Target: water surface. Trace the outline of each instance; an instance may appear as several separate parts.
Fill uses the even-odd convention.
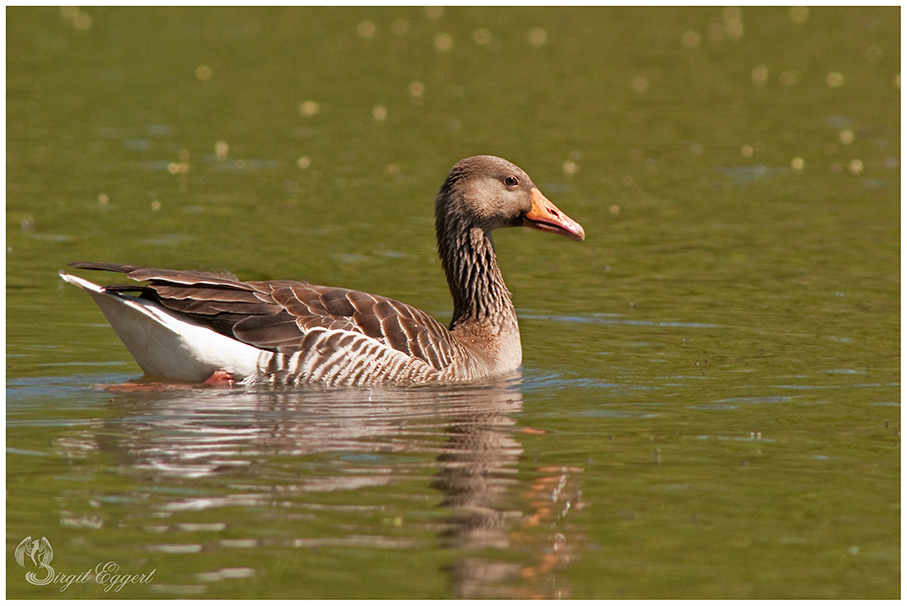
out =
[[[7,11],[7,596],[12,597],[396,598],[505,597],[642,598],[891,598],[900,597],[900,75],[899,8],[366,8],[239,9],[12,8]],[[148,384],[91,301],[55,276],[71,260],[99,260],[181,268],[226,268],[245,279],[295,278],[391,295],[448,320],[451,301],[434,251],[433,198],[452,163],[477,152],[501,155],[524,167],[546,195],[587,230],[583,244],[524,229],[495,234],[497,251],[520,318],[525,358],[521,378],[458,388],[324,390],[202,389]],[[41,558],[18,565],[13,553],[24,537],[49,539],[55,572],[77,574],[114,561],[122,574],[154,576],[106,593],[94,580],[40,587],[25,581]]]

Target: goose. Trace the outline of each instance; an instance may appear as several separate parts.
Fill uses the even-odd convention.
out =
[[[453,315],[448,328],[425,312],[393,299],[349,289],[285,280],[243,282],[229,273],[159,269],[107,262],[77,262],[68,264],[78,269],[117,272],[143,284],[98,285],[77,276],[60,272],[61,279],[88,292],[148,378],[197,383],[348,386],[465,383],[517,371],[523,359],[516,313],[497,262],[491,232],[499,228],[524,226],[582,241],[585,237],[583,228],[549,201],[521,168],[502,158],[484,155],[466,158],[453,165],[436,198],[435,208],[438,251],[453,300]]]

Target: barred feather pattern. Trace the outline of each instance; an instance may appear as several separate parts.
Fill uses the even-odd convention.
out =
[[[133,293],[156,302],[222,334],[261,349],[258,364],[259,376],[241,378],[247,383],[347,385],[361,385],[394,382],[403,384],[468,380],[487,374],[482,357],[454,338],[450,331],[425,312],[393,299],[348,289],[314,285],[298,281],[264,281],[242,282],[230,276],[204,272],[145,268],[105,263],[75,263],[76,268],[124,272],[131,279],[147,281],[147,285],[112,285],[104,288],[110,292]]]
[[[330,386],[357,386],[390,382],[415,384],[449,380],[449,374],[433,367],[423,361],[383,345],[376,340],[354,332],[319,329],[313,329],[306,334],[305,348],[291,354],[263,352],[259,360],[259,380],[278,385],[319,384]]]

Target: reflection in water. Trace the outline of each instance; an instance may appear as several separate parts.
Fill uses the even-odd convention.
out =
[[[570,552],[565,534],[558,532],[543,534],[526,532],[534,528],[554,528],[571,507],[582,506],[576,476],[580,469],[536,469],[537,477],[523,490],[516,479],[518,459],[524,450],[513,434],[514,420],[507,415],[521,409],[521,399],[510,396],[505,392],[497,392],[476,400],[482,404],[452,419],[445,431],[450,435],[447,450],[438,457],[440,470],[434,483],[446,496],[442,505],[451,509],[450,528],[443,533],[445,546],[463,550],[500,549],[519,548],[530,552],[530,563],[516,563],[485,557],[466,557],[449,569],[455,581],[455,597],[464,599],[487,598],[518,598],[569,597],[559,582],[556,573],[570,562]],[[516,488],[522,494],[512,494]]]
[[[426,468],[434,470],[431,486],[442,493],[441,506],[450,512],[437,527],[440,546],[462,554],[456,562],[445,567],[456,597],[567,597],[559,573],[569,562],[575,541],[564,518],[569,511],[580,506],[579,469],[518,469],[523,449],[513,416],[523,408],[520,381],[515,380],[478,387],[437,389],[418,388],[281,391],[183,389],[112,391],[111,408],[115,419],[105,431],[90,430],[57,443],[72,458],[98,450],[120,456],[120,471],[156,487],[157,494],[177,494],[154,503],[148,516],[157,519],[144,530],[163,534],[173,528],[195,530],[195,526],[177,522],[185,513],[234,506],[267,508],[271,517],[279,506],[282,518],[309,521],[319,514],[297,513],[311,510],[314,493],[337,493],[390,485],[422,495]],[[370,518],[365,532],[360,517],[355,531],[338,537],[338,529],[285,540],[288,546],[308,549],[326,546],[429,549],[439,547],[418,535],[387,536],[387,506],[352,492],[344,503],[331,502],[335,511],[364,510],[381,514]],[[147,548],[168,553],[202,549],[198,544],[176,544],[157,536]],[[206,573],[195,577],[201,586],[170,588],[174,593],[196,593],[215,580],[231,577]],[[254,533],[239,520],[230,523],[231,508],[222,515],[235,532]],[[264,538],[238,538],[247,549],[265,548]],[[69,525],[78,524],[78,517],[67,511]]]

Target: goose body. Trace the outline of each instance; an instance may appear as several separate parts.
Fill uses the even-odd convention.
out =
[[[229,274],[149,268],[122,264],[83,262],[69,264],[77,268],[125,273],[128,278],[148,284],[100,286],[74,275],[60,274],[65,281],[83,289],[94,299],[147,377],[199,382],[215,377],[245,383],[349,385],[447,383],[471,381],[516,370],[521,364],[521,345],[515,312],[497,263],[490,232],[501,227],[526,226],[584,240],[584,230],[544,197],[525,172],[508,161],[492,156],[476,156],[459,161],[452,169],[436,198],[436,227],[439,253],[454,301],[453,317],[449,328],[415,307],[389,298],[347,289],[286,280],[243,282]]]

